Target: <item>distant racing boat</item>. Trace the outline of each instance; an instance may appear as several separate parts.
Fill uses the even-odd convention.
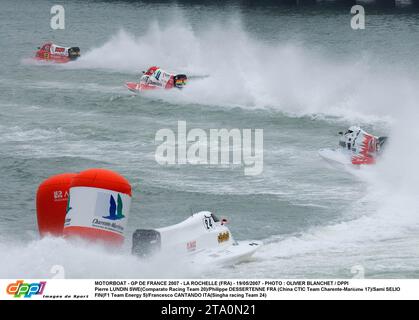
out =
[[[56,45],[51,42],[48,42],[39,47],[35,55],[35,59],[37,60],[50,61],[58,63],[66,63],[70,61],[73,61],[80,57],[80,51],[79,47],[65,47]]]
[[[175,88],[180,89],[186,85],[187,81],[187,76],[183,74],[179,74],[177,75],[169,73],[156,66],[153,66],[143,73],[143,74],[138,82],[126,82],[125,86],[132,92],[137,92],[153,90],[160,89],[166,89],[166,90]]]

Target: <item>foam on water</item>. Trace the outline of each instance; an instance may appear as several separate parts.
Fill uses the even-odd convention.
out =
[[[359,187],[364,189],[364,195],[354,200],[352,205],[343,212],[344,221],[319,227],[312,227],[298,234],[275,236],[266,240],[266,245],[256,255],[254,264],[239,268],[240,272],[249,272],[248,267],[256,273],[255,277],[261,277],[269,268],[271,275],[290,277],[306,277],[312,270],[312,264],[316,264],[325,274],[313,272],[313,276],[327,276],[327,270],[332,273],[343,272],[342,276],[349,277],[351,267],[360,263],[369,273],[378,274],[387,272],[393,277],[400,277],[401,274],[410,275],[415,272],[419,258],[419,250],[416,244],[419,239],[419,169],[417,165],[419,161],[419,150],[415,147],[419,142],[419,131],[416,121],[419,115],[414,106],[417,100],[409,100],[406,96],[405,107],[401,109],[395,119],[389,142],[384,154],[376,166],[369,166],[358,169],[350,169],[350,173],[356,176],[362,183]],[[289,270],[289,262],[295,269]]]
[[[256,39],[244,30],[238,18],[229,23],[216,22],[195,32],[183,19],[176,18],[171,24],[162,27],[156,22],[151,24],[147,32],[141,35],[133,35],[123,30],[111,37],[109,41],[99,47],[86,52],[78,61],[61,67],[70,68],[97,68],[113,71],[122,71],[131,73],[134,80],[140,72],[152,65],[157,65],[171,72],[192,75],[209,75],[208,78],[192,80],[182,92],[174,91],[147,95],[177,103],[192,103],[249,108],[268,108],[296,115],[321,114],[344,117],[350,120],[367,121],[390,120],[395,106],[399,104],[405,94],[405,89],[414,80],[416,84],[418,79],[409,79],[389,68],[374,64],[374,59],[364,55],[338,60],[326,51],[320,52],[307,48],[302,42],[272,43]]]
[[[419,137],[417,104],[419,100],[417,76],[406,75],[395,66],[383,66],[367,55],[359,57],[349,56],[339,61],[327,52],[313,51],[303,43],[288,42],[276,44],[260,40],[247,33],[237,20],[230,23],[215,22],[197,31],[178,18],[166,27],[154,22],[143,35],[134,35],[122,30],[113,36],[103,45],[85,52],[79,60],[67,65],[54,65],[53,68],[76,69],[98,69],[110,72],[127,72],[127,77],[136,78],[136,73],[152,65],[158,65],[171,72],[210,76],[203,79],[191,80],[183,91],[148,93],[147,97],[172,103],[273,110],[297,116],[318,114],[350,122],[374,125],[384,122],[390,138],[382,159],[376,166],[349,171],[359,180],[360,196],[340,213],[341,219],[326,225],[312,226],[296,234],[282,234],[265,239],[266,246],[257,253],[252,263],[240,265],[235,269],[223,269],[222,276],[282,276],[307,277],[311,275],[329,277],[360,262],[379,271],[382,264],[388,263],[393,270],[412,270],[419,255],[417,247],[419,227],[419,150]],[[182,267],[167,268],[167,261],[144,263],[127,252],[111,252],[103,248],[81,246],[58,239],[47,238],[22,244],[3,239],[0,243],[4,263],[0,267],[0,277],[48,277],[50,268],[58,264],[64,266],[68,277],[165,277],[202,275]],[[132,141],[125,144],[107,141],[94,145],[80,136],[81,143],[51,148],[51,144],[27,147],[29,158],[37,154],[46,157],[72,155],[103,159],[102,149],[114,150],[119,146],[121,153],[136,147]],[[64,130],[11,128],[0,127],[6,142],[41,141],[57,136],[67,138],[71,134]],[[249,195],[261,191],[277,195],[287,194],[282,190],[271,190],[277,185],[268,179],[244,188]],[[216,177],[198,184],[192,178],[186,190],[210,191],[209,185],[217,183]],[[80,85],[40,82],[43,87],[55,86],[61,89],[81,89]],[[215,188],[225,193],[246,192],[228,185]],[[177,182],[175,174],[171,188],[190,181]],[[91,90],[107,91],[107,87],[99,85]],[[295,202],[301,204],[303,196],[295,196]],[[119,154],[109,159],[117,164]],[[271,180],[279,179],[273,174]],[[289,153],[299,153],[298,149]]]
[[[90,243],[87,245],[81,241],[69,241],[59,238],[46,238],[39,240],[35,240],[25,244],[21,243],[10,244],[0,243],[3,261],[0,271],[0,278],[52,278],[56,277],[77,278],[170,278],[185,277],[197,274],[202,270],[203,266],[192,266],[183,262],[182,260],[158,256],[152,259],[140,259],[130,254],[126,247],[119,250],[107,248]],[[55,271],[57,265],[62,273],[57,275]]]

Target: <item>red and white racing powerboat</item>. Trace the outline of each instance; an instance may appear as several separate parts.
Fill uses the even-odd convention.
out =
[[[132,240],[132,253],[140,257],[144,258],[159,254],[176,259],[183,259],[197,265],[229,265],[246,261],[262,246],[262,242],[257,240],[239,241],[234,240],[230,230],[226,225],[227,219],[219,219],[212,213],[207,211],[203,211],[194,214],[184,221],[177,224],[166,227],[155,229],[138,229],[134,232]]]
[[[58,63],[65,63],[76,60],[80,55],[80,51],[79,47],[65,47],[56,45],[50,42],[48,42],[38,48],[38,51],[36,52],[35,59],[37,60],[52,61]]]
[[[143,74],[138,82],[126,82],[125,86],[132,92],[137,92],[153,90],[160,89],[166,89],[166,90],[175,88],[182,89],[186,84],[187,80],[187,76],[183,74],[174,75],[163,70],[158,67],[154,66],[149,68],[146,72],[143,72]]]
[[[356,126],[351,126],[345,133],[340,132],[341,137],[339,143],[339,148],[333,149],[322,149],[317,153],[324,159],[330,162],[339,163],[345,165],[368,165],[375,164],[382,150],[383,145],[387,139],[387,137],[378,137],[368,133]]]

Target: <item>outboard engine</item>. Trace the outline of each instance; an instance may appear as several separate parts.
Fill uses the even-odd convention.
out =
[[[382,149],[384,144],[384,142],[385,144],[388,139],[388,137],[384,136],[382,136],[378,138],[377,146],[377,150],[379,153]]]
[[[71,60],[76,60],[79,56],[80,58],[80,48],[78,47],[70,47],[68,50],[68,55]]]
[[[141,257],[146,257],[150,256],[156,252],[160,251],[161,243],[161,236],[159,232],[155,230],[138,229],[133,233],[132,246],[132,254]]]
[[[174,76],[174,86],[180,89],[184,87],[186,85],[187,81],[187,76],[183,74],[179,74]]]

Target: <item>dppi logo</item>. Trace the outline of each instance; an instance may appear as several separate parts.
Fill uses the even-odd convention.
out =
[[[12,283],[8,285],[6,290],[7,294],[14,295],[15,298],[19,298],[23,296],[25,298],[31,298],[33,294],[34,295],[41,295],[43,292],[45,288],[46,282],[44,281],[37,283],[26,283],[25,284],[23,280],[18,280],[14,283]]]

